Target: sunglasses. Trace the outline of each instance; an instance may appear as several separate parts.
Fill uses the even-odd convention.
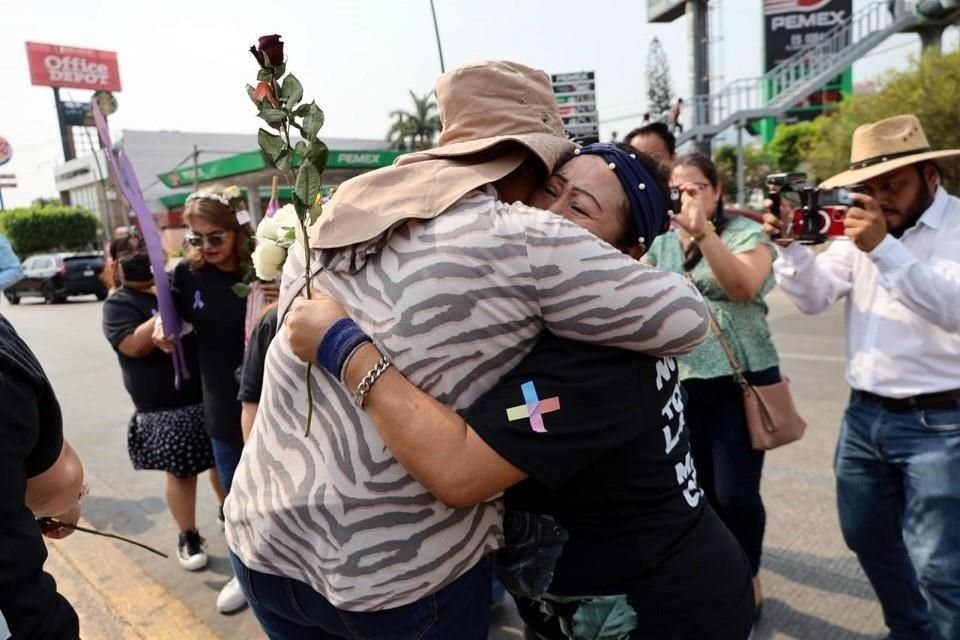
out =
[[[186,243],[195,248],[201,248],[206,244],[214,248],[220,247],[224,242],[226,235],[232,233],[232,231],[221,231],[204,234],[192,232],[187,232],[184,237]]]

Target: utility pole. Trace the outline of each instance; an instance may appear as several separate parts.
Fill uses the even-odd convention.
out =
[[[711,117],[711,105],[706,98],[710,93],[709,46],[708,11],[707,0],[687,0],[686,11],[691,17],[691,27],[690,32],[692,56],[692,84],[693,94],[697,100],[692,98],[694,125],[709,124]],[[709,156],[711,152],[711,146],[709,138],[704,138],[696,142],[700,152]]]
[[[441,70],[441,74],[445,72],[445,68],[443,55],[439,31],[437,19],[433,0],[430,0],[430,4],[434,27],[435,31],[435,35],[438,51]]]
[[[193,183],[194,191],[198,190],[199,177],[198,172],[198,159],[199,153],[198,146],[195,144],[193,147]]]

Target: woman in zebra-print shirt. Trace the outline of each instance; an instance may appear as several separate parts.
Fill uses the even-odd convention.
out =
[[[448,506],[467,507],[506,494],[506,547],[497,554],[499,575],[515,597],[531,638],[557,639],[598,637],[587,622],[601,611],[621,622],[609,637],[744,640],[750,633],[754,609],[749,564],[739,545],[703,498],[692,462],[676,361],[562,339],[545,334],[524,361],[460,417],[388,367],[369,389],[364,406],[387,446],[412,475]],[[619,146],[620,152],[598,145],[558,168],[535,197],[535,204],[564,216],[637,259],[644,253],[643,241],[664,229],[666,202],[625,197],[625,190],[637,182],[624,178],[624,162],[642,165],[647,176],[657,172],[652,160],[629,147]],[[311,361],[324,352],[323,332],[347,315],[335,301],[298,301],[287,319],[293,351]],[[357,348],[338,375],[349,392],[381,361],[381,350],[371,343]],[[661,210],[635,212],[653,206]]]

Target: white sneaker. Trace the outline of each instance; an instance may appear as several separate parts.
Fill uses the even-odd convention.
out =
[[[179,534],[178,547],[178,561],[183,568],[192,571],[198,571],[206,567],[208,563],[208,557],[204,550],[205,540],[197,534],[199,533],[194,529],[184,531]]]
[[[237,578],[233,577],[221,590],[218,595],[216,602],[216,606],[218,611],[223,614],[231,613],[240,609],[247,605],[247,601]]]

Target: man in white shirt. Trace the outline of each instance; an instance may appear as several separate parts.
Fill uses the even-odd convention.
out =
[[[845,219],[845,239],[838,239],[821,255],[781,237],[782,221],[768,211],[764,229],[784,247],[774,265],[777,282],[802,312],[809,314],[821,313],[841,298],[846,298],[847,380],[853,391],[842,423],[835,463],[839,517],[845,542],[857,555],[880,600],[891,640],[960,640],[960,446],[960,200],[940,188],[937,161],[960,155],[960,150],[931,151],[917,117],[904,115],[861,126],[854,132],[850,169],[826,181],[820,188],[859,185]]]

